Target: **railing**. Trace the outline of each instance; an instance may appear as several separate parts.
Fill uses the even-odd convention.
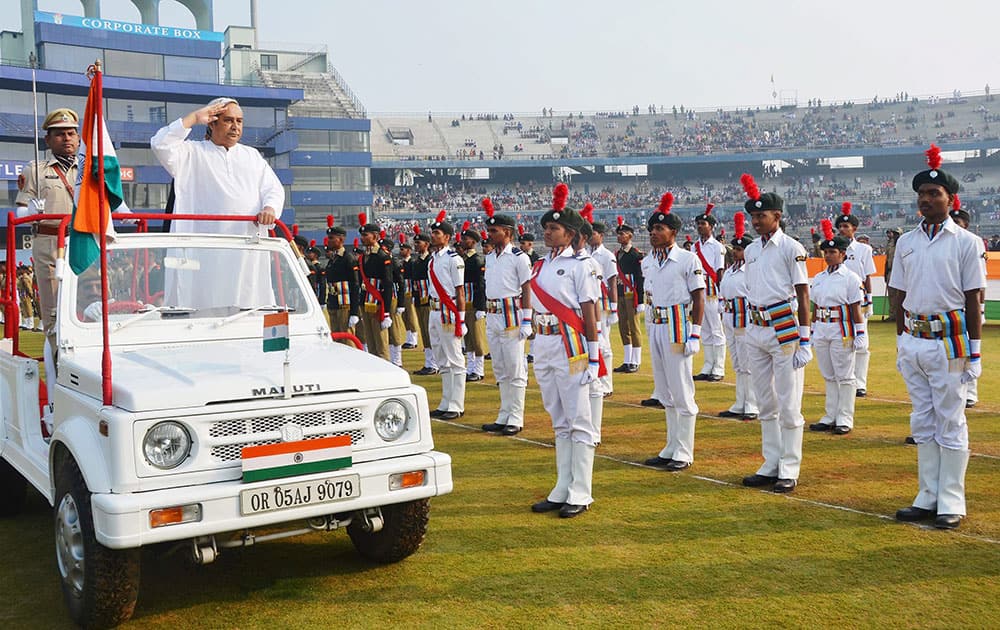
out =
[[[328,63],[327,70],[339,87],[349,98],[356,112],[364,118],[367,118],[367,110],[357,95],[349,86],[346,81],[339,72],[333,65]]]

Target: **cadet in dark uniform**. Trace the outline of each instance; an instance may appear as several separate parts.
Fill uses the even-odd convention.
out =
[[[327,306],[331,327],[334,332],[353,332],[359,321],[359,307],[360,299],[357,257],[343,246],[347,231],[342,227],[332,225],[332,215],[328,221],[326,254],[328,259],[325,271],[325,277],[327,285]]]
[[[485,321],[487,307],[485,292],[485,258],[476,251],[476,244],[480,242],[480,234],[469,227],[469,221],[462,225],[461,240],[462,255],[465,259],[465,268],[464,273],[466,305],[466,318],[468,333],[465,337],[466,362],[467,366],[466,381],[479,381],[484,379],[486,346]]]
[[[641,262],[644,254],[631,244],[635,229],[624,222],[623,218],[619,216],[616,231],[620,248],[616,254],[619,281],[618,285],[619,331],[624,348],[623,353],[623,363],[614,369],[615,373],[633,373],[638,371],[638,367],[641,363],[642,336],[637,315],[645,311]]]
[[[438,366],[431,345],[429,329],[430,306],[429,277],[428,269],[431,258],[429,250],[430,244],[430,239],[428,235],[420,232],[420,226],[414,226],[414,238],[415,254],[412,259],[411,270],[407,277],[417,318],[425,358],[424,367],[412,373],[419,375],[434,375],[438,373]]]
[[[402,265],[403,279],[403,301],[401,305],[405,310],[402,317],[406,332],[406,339],[401,349],[415,349],[417,345],[417,334],[418,328],[417,317],[413,302],[409,279],[412,272],[413,261],[412,254],[412,246],[406,239],[405,234],[399,233],[400,243],[400,261]]]
[[[404,287],[404,282],[402,264],[402,260],[392,252],[395,244],[391,238],[384,237],[384,232],[382,232],[383,237],[380,241],[380,246],[390,257],[392,261],[393,279],[393,293],[390,310],[392,325],[388,330],[389,344],[389,361],[397,366],[402,368],[402,346],[405,341],[405,326],[402,319],[402,314],[406,311],[403,305]]]
[[[359,258],[359,270],[363,308],[361,320],[367,351],[389,361],[388,344],[388,328],[392,326],[391,311],[394,290],[392,258],[379,245],[380,227],[375,224],[367,223],[366,213],[361,213],[358,217],[363,248]]]

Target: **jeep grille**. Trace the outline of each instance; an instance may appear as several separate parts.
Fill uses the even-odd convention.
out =
[[[212,423],[209,429],[212,459],[218,462],[230,462],[240,460],[242,447],[281,443],[281,427],[291,422],[303,428],[303,440],[311,440],[333,436],[350,435],[353,447],[363,443],[365,436],[365,429],[361,410],[357,408],[341,408],[296,414],[256,417],[233,420],[223,420]]]

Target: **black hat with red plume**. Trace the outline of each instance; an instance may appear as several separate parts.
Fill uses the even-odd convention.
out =
[[[594,219],[593,212],[594,214],[594,206],[589,202],[587,202],[584,207],[583,211],[581,213],[585,220],[590,223],[594,233],[602,234],[602,235],[606,233],[608,228],[606,223]]]
[[[487,217],[484,222],[486,226],[497,226],[515,229],[517,225],[514,217],[506,214],[496,214],[492,201],[489,197],[484,197],[480,203]]]
[[[734,216],[734,238],[731,242],[731,246],[745,249],[748,246],[753,242],[751,238],[746,235],[746,220],[744,212],[737,212]]]
[[[820,249],[837,249],[845,252],[850,245],[850,239],[839,235],[835,236],[833,230],[833,223],[828,219],[821,220],[821,227],[823,234],[823,239],[820,244]]]
[[[375,234],[377,239],[381,229],[377,224],[368,222],[367,214],[363,212],[358,214],[359,229],[358,227],[360,233],[371,233]]]
[[[679,216],[671,213],[674,197],[671,192],[666,192],[661,198],[660,202],[657,209],[649,218],[647,222],[647,229],[652,231],[655,225],[661,225],[673,229],[675,232],[681,229],[683,222]]]
[[[615,229],[616,233],[621,233],[625,232],[630,233],[634,233],[634,228],[626,223],[621,215],[618,215],[616,218],[617,225]]]
[[[518,224],[517,228],[518,234],[518,239],[519,243],[532,242],[532,243],[537,239],[533,233],[526,231],[523,224]]]
[[[921,185],[926,184],[934,184],[943,187],[949,194],[953,195],[958,193],[960,189],[960,185],[957,179],[939,168],[942,162],[941,150],[937,145],[931,144],[930,148],[925,152],[929,169],[921,172],[914,176],[912,183],[912,187],[915,192],[919,191]]]
[[[405,233],[400,232],[398,236],[400,250],[405,249],[411,250],[412,248],[411,244],[407,240]]]
[[[579,212],[566,207],[566,203],[569,192],[566,183],[558,183],[553,190],[553,198],[552,209],[545,213],[541,218],[540,223],[543,228],[550,222],[556,223],[566,228],[579,232],[584,221]]]
[[[414,224],[413,228],[414,236],[414,242],[422,242],[429,243],[430,241],[429,235],[422,233],[419,224]]]
[[[835,228],[844,223],[849,223],[856,228],[858,227],[860,223],[858,218],[851,213],[852,205],[848,200],[842,203],[842,212],[836,219],[834,223]]]
[[[971,217],[970,213],[962,208],[959,196],[955,193],[952,204],[952,208],[949,212],[950,217],[957,222],[958,221],[964,221],[965,225],[960,227],[967,228],[971,221]]]
[[[449,236],[454,235],[454,229],[453,225],[445,221],[447,215],[446,211],[442,210],[438,213],[435,219],[430,225],[430,231],[439,230]]]
[[[748,201],[744,205],[745,210],[749,213],[772,210],[775,211],[783,211],[783,199],[776,193],[761,193],[752,175],[745,173],[741,175],[740,181],[748,197]]]
[[[471,239],[475,242],[480,242],[481,238],[480,234],[475,230],[471,228],[471,222],[467,220],[463,223],[461,231],[461,238],[467,238]]]
[[[341,226],[334,226],[334,217],[331,213],[331,215],[327,215],[327,227],[326,234],[329,236],[337,235],[340,236],[346,236],[346,229]]]
[[[704,212],[700,214],[695,217],[695,222],[704,221],[710,224],[714,228],[717,223],[717,219],[711,214],[714,204],[708,203]]]

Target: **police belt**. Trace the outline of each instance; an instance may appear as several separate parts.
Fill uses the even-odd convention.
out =
[[[518,309],[520,297],[516,296],[511,297],[496,299],[487,299],[486,304],[486,312],[492,314],[505,313],[505,303],[508,309]]]
[[[827,323],[836,322],[841,322],[841,313],[838,307],[822,308],[818,306],[815,310],[815,321]]]
[[[435,298],[431,297],[429,300],[429,305],[432,310],[437,310],[439,311],[443,309],[447,311],[447,307],[445,307],[440,299]]]
[[[943,337],[944,325],[942,319],[944,315],[938,314],[926,315],[915,315],[905,311],[904,329],[912,336],[919,337],[929,337],[937,339]]]
[[[59,227],[57,226],[35,223],[32,226],[32,234],[36,235],[57,236],[59,235]]]
[[[753,324],[760,326],[768,327],[772,326],[771,319],[771,310],[781,306],[787,305],[791,307],[790,301],[786,301],[778,302],[771,305],[762,307],[753,305],[748,305],[748,314]]]
[[[535,325],[536,333],[542,335],[556,335],[561,334],[560,329],[560,320],[556,315],[549,313],[535,313]]]

